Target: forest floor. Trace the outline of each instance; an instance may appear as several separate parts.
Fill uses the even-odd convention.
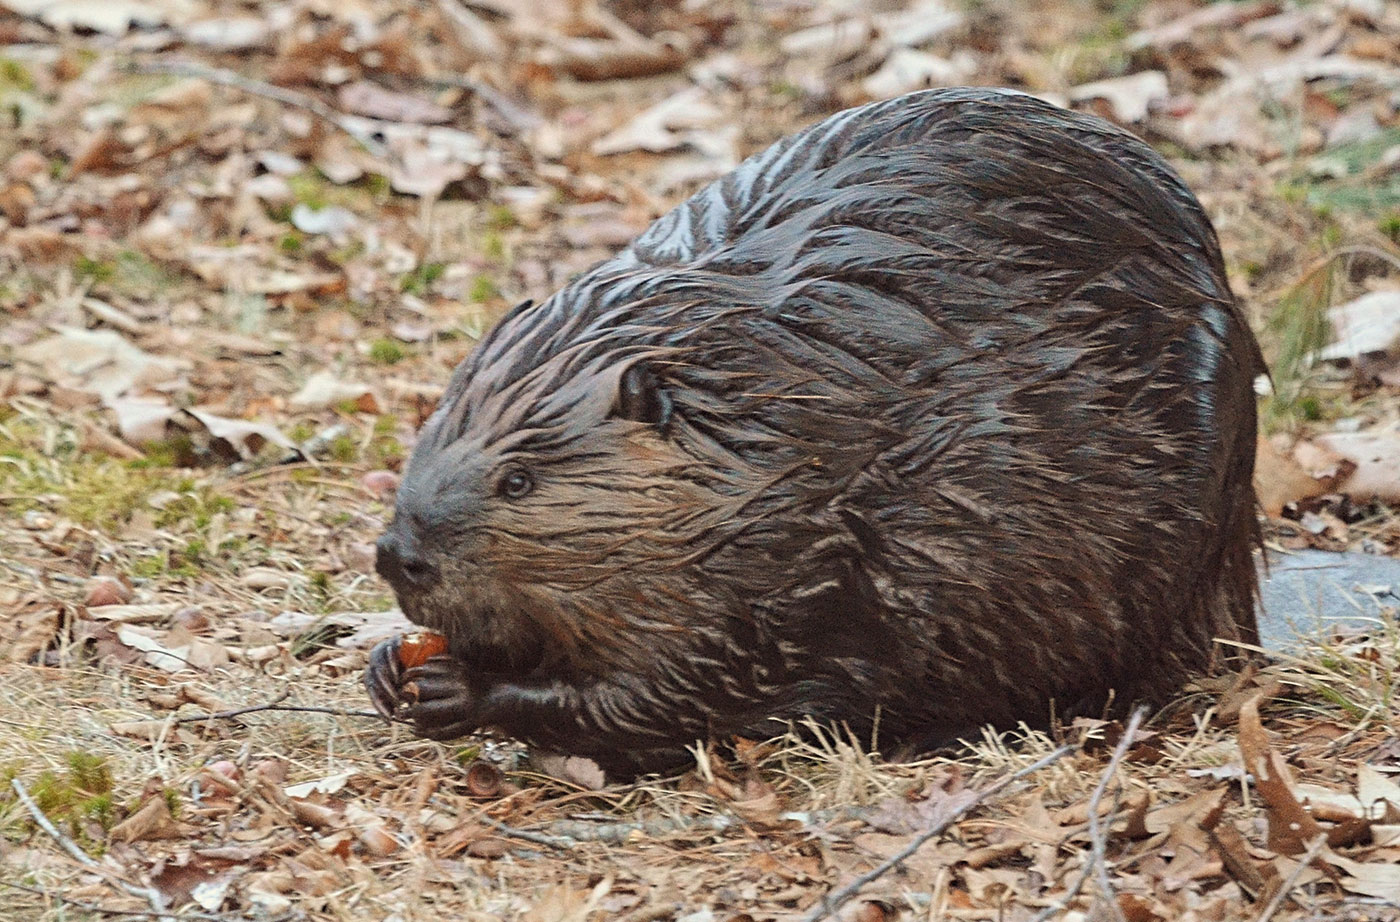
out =
[[[838,736],[755,743],[728,760],[703,752],[685,776],[610,787],[581,762],[528,760],[502,740],[426,743],[372,715],[360,683],[367,646],[400,624],[372,562],[398,470],[453,367],[510,304],[543,296],[618,248],[678,200],[783,134],[846,106],[928,85],[1012,85],[1119,121],[1165,152],[1217,224],[1234,285],[1274,366],[1274,392],[1263,399],[1260,489],[1274,546],[1400,554],[1400,7],[1380,0],[1208,3],[1185,0],[688,0],[656,4],[632,0],[0,0],[0,508],[0,920],[111,918],[461,920],[1077,919],[1128,920],[1400,919],[1400,636],[1393,615],[1368,635],[1318,636],[1240,676],[1200,684],[1140,728],[1083,719],[1054,733],[981,738],[956,755],[888,765]],[[921,833],[930,839],[898,866],[884,864]]]

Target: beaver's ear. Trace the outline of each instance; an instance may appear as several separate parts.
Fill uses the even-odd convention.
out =
[[[664,431],[672,417],[673,403],[671,396],[660,384],[653,372],[644,363],[637,363],[630,366],[619,379],[616,398],[611,415],[624,419],[651,424]]]

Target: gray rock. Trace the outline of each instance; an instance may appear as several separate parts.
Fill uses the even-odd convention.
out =
[[[1339,628],[1345,630],[1373,630],[1382,622],[1394,623],[1400,604],[1400,559],[1366,554],[1305,550],[1283,554],[1269,551],[1267,572],[1261,567],[1261,600],[1259,622],[1261,645],[1270,651],[1296,648],[1300,636],[1316,636]]]

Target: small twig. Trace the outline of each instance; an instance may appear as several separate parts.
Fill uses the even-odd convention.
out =
[[[1256,922],[1269,922],[1287,899],[1302,873],[1316,858],[1326,843],[1326,834],[1320,834],[1310,844],[1304,856],[1275,893],[1259,916]]]
[[[354,138],[376,157],[385,157],[389,151],[375,138],[369,128],[375,120],[357,118],[345,114],[310,95],[247,77],[227,69],[209,67],[189,62],[151,61],[128,61],[124,67],[131,72],[145,74],[163,74],[204,80],[305,110]]]
[[[1113,913],[1118,922],[1126,922],[1112,895],[1112,886],[1107,874],[1106,839],[1100,824],[1099,809],[1109,782],[1115,775],[1146,713],[1145,708],[1138,708],[1133,712],[1091,797],[1088,806],[1088,821],[1091,845],[1091,852],[1088,862],[1074,883],[1062,898],[1036,915],[1033,922],[1043,922],[1064,911],[1082,890],[1091,875],[1097,874],[1102,896],[1111,905]]]
[[[1014,782],[1053,763],[1074,750],[1074,746],[1065,744],[1032,764],[1004,777],[976,794],[946,817],[912,839],[905,847],[872,870],[859,876],[844,886],[823,897],[817,907],[804,917],[803,922],[817,922],[832,915],[865,886],[897,867],[919,849],[973,809]]]
[[[273,709],[291,695],[291,688],[286,688],[272,700],[263,704],[247,706],[202,715],[188,716],[174,720],[173,725],[179,725],[221,719],[226,719],[254,712]]]
[[[1088,821],[1092,848],[1091,861],[1096,873],[1101,892],[1100,896],[1108,905],[1116,922],[1127,922],[1115,898],[1107,867],[1107,837],[1102,828],[1098,809],[1109,783],[1116,775],[1119,767],[1126,755],[1147,712],[1146,707],[1138,707],[1132,714],[1127,725],[1091,798]]]
[[[76,908],[84,912],[107,916],[164,919],[183,919],[206,920],[206,922],[231,922],[235,917],[225,915],[188,911],[176,912],[161,910],[125,909],[112,908],[72,898],[45,889],[12,882],[0,880],[0,885],[26,892]],[[268,922],[283,922],[293,917],[292,913],[282,913]]]
[[[156,913],[168,916],[162,895],[153,888],[138,886],[117,878],[106,868],[90,856],[54,825],[32,799],[19,779],[15,777],[11,783],[12,788],[37,825],[59,844],[76,861],[101,875],[110,883],[121,888],[131,895],[147,900]]]
[[[485,824],[506,836],[560,850],[566,850],[577,844],[576,840],[568,837],[556,836],[524,830],[513,827],[487,816],[480,817]]]
[[[367,710],[349,710],[318,706],[284,705],[280,703],[290,697],[290,689],[284,691],[271,701],[261,704],[242,707],[201,715],[193,715],[176,719],[172,724],[177,725],[238,717],[250,713],[265,711],[324,713],[338,716],[363,717],[382,719],[382,715],[375,711]]]

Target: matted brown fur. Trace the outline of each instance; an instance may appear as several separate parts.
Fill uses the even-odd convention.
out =
[[[404,675],[389,644],[376,652],[367,680],[378,706],[408,715],[425,735],[445,738],[486,726],[626,772],[672,764],[697,737],[771,734],[778,720],[811,715],[917,749],[1000,725],[1132,699],[1160,701],[1212,659],[1212,637],[1254,640],[1254,381],[1264,363],[1228,288],[1215,234],[1195,198],[1159,156],[1123,130],[1020,94],[963,89],[923,92],[843,112],[773,146],[662,218],[630,247],[542,303],[510,313],[460,367],[408,464],[380,560],[409,618],[447,634],[452,652]]]

